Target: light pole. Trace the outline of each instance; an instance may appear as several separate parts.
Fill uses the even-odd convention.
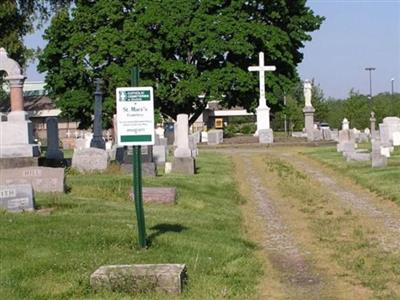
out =
[[[372,110],[372,71],[376,70],[376,68],[374,67],[366,67],[365,70],[368,71],[369,71],[369,77],[370,89],[369,100],[370,110]]]
[[[392,78],[391,79],[391,104],[392,112],[393,112],[395,108],[394,93],[394,80],[396,79]]]
[[[395,79],[393,78],[391,78],[391,92],[392,98],[394,95],[394,83]]]

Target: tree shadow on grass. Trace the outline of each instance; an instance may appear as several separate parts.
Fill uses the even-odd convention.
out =
[[[183,231],[188,229],[188,228],[180,224],[172,224],[162,223],[154,226],[150,228],[150,230],[154,230],[147,238],[147,243],[150,247],[155,238],[165,233],[172,232],[179,233]]]

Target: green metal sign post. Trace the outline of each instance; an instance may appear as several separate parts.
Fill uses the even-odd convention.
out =
[[[133,146],[133,156],[132,160],[133,166],[133,187],[135,206],[137,221],[138,228],[139,244],[141,248],[146,248],[146,240],[145,219],[143,206],[142,191],[142,181],[141,170],[142,166],[141,157],[141,145],[137,146]],[[131,86],[138,87],[139,85],[139,69],[135,66],[132,70]]]

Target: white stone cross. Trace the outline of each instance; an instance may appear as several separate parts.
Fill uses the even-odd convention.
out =
[[[259,56],[259,66],[252,66],[248,67],[248,71],[255,71],[259,72],[259,87],[260,91],[259,108],[262,108],[267,107],[266,103],[265,92],[265,72],[271,71],[275,71],[276,70],[276,66],[265,66],[264,63],[264,53],[260,51]]]

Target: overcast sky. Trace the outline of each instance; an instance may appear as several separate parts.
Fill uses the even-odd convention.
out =
[[[400,0],[377,0],[373,1],[363,0],[356,1],[348,0],[312,0],[307,2],[316,14],[327,17],[319,31],[312,34],[313,40],[307,43],[302,51],[305,58],[298,68],[301,79],[315,79],[315,83],[319,84],[326,96],[338,98],[346,98],[351,88],[364,94],[369,94],[369,75],[364,67],[373,67],[377,68],[372,73],[372,88],[374,94],[391,90],[391,78],[395,79],[394,83],[395,91],[400,92]],[[45,43],[41,36],[44,32],[38,32],[33,35],[26,37],[25,42],[31,47],[44,47]],[[32,64],[27,71],[28,81],[43,80],[44,76],[36,71],[36,64]]]

